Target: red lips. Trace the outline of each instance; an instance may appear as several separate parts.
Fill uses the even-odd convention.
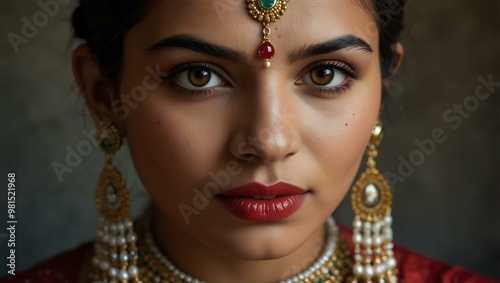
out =
[[[227,210],[234,215],[244,220],[258,222],[268,222],[281,220],[291,215],[300,208],[306,195],[306,190],[287,183],[281,182],[268,186],[255,182],[229,190],[219,195],[219,198]]]

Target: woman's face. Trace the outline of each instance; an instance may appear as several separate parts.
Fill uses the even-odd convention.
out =
[[[282,19],[272,24],[269,39],[276,51],[269,69],[264,68],[264,62],[256,55],[262,40],[262,24],[249,17],[245,1],[216,0],[212,1],[183,0],[165,2],[151,10],[143,20],[129,31],[125,39],[123,78],[121,84],[122,106],[115,109],[124,120],[126,134],[134,163],[142,181],[152,197],[157,208],[158,223],[173,225],[194,241],[236,258],[253,259],[270,259],[290,254],[318,231],[346,194],[355,176],[380,108],[381,92],[381,79],[377,34],[373,17],[357,1],[345,0],[290,1]],[[284,181],[306,190],[302,204],[293,214],[282,219],[270,221],[249,221],[236,216],[225,208],[220,195],[236,187],[253,182],[269,185]]]

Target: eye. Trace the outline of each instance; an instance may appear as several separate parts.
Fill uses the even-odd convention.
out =
[[[320,97],[335,97],[350,89],[356,82],[358,80],[362,78],[361,74],[356,72],[350,65],[344,62],[336,60],[328,60],[326,61],[321,61],[307,67],[296,82],[297,85],[303,88],[303,90],[310,94]]]
[[[200,90],[214,88],[214,87],[226,85],[224,81],[221,78],[212,68],[203,66],[186,66],[179,71],[178,71],[176,75],[172,76],[172,80],[177,84],[182,87],[189,90]]]
[[[321,65],[315,67],[303,76],[302,79],[306,84],[310,84],[325,87],[334,87],[339,85],[343,83],[346,79],[347,75],[342,71],[338,69],[333,66],[325,65]]]

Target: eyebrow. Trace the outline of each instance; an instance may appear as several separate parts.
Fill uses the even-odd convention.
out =
[[[372,53],[373,51],[372,47],[368,43],[362,39],[353,35],[343,35],[345,36],[338,37],[319,44],[316,44],[308,46],[304,46],[297,51],[292,52],[289,56],[288,60],[290,64],[305,58],[307,57],[325,54],[337,51],[343,49],[359,49],[367,53]]]
[[[147,53],[158,53],[172,49],[185,49],[233,61],[240,63],[247,63],[248,57],[246,54],[231,48],[222,46],[188,35],[175,35],[163,39],[152,45],[147,49]],[[360,38],[353,35],[345,35],[327,41],[325,42],[308,46],[304,46],[298,50],[291,53],[288,58],[289,63],[291,64],[307,57],[325,54],[348,48],[351,49],[360,49],[368,54],[373,52],[372,48],[367,42]]]
[[[147,50],[147,52],[152,54],[157,53],[171,49],[187,49],[192,51],[206,54],[212,56],[218,57],[232,61],[235,61],[241,63],[245,63],[247,60],[247,55],[243,53],[233,49],[208,42],[204,40],[192,36],[184,35],[177,35],[168,37],[161,40],[151,46]]]

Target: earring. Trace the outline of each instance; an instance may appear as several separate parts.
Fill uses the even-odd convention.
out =
[[[382,123],[379,118],[375,125],[366,151],[367,159],[367,167],[352,187],[351,202],[355,217],[353,224],[354,260],[352,282],[376,283],[381,282],[397,283],[397,271],[396,267],[397,263],[393,253],[393,232],[391,227],[392,221],[391,213],[392,199],[392,193],[391,188],[383,176],[376,167],[375,159],[378,154],[377,147],[379,146],[383,136],[382,129]]]
[[[94,282],[139,282],[138,275],[139,271],[137,266],[138,254],[136,245],[137,237],[133,230],[133,224],[130,214],[130,203],[127,190],[125,183],[117,169],[112,164],[112,160],[116,152],[120,149],[122,142],[122,138],[117,129],[109,120],[103,120],[95,119],[97,126],[96,138],[100,147],[105,153],[107,161],[104,169],[100,176],[95,193],[95,200],[97,208],[98,218],[99,216],[97,234],[94,247],[94,255],[92,259],[93,266],[93,270],[90,274],[90,279]]]

